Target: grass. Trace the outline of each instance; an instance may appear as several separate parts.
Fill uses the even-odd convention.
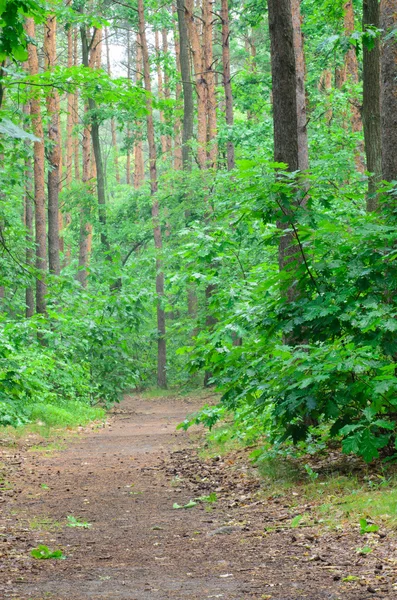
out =
[[[29,408],[29,417],[31,422],[25,425],[15,428],[10,426],[0,427],[0,440],[7,445],[11,446],[15,445],[18,440],[34,436],[46,439],[57,437],[57,434],[64,435],[64,430],[86,425],[95,421],[103,421],[106,416],[106,412],[103,408],[93,407],[78,401],[67,401],[60,406],[49,404],[38,403],[33,405]]]
[[[195,399],[198,401],[202,400],[204,401],[209,399],[207,398],[214,398],[219,399],[219,395],[211,389],[203,388],[184,389],[179,387],[171,388],[165,390],[155,387],[151,388],[148,388],[138,393],[143,399],[172,398],[188,398]]]
[[[57,452],[64,450],[66,446],[60,442],[51,442],[53,443],[48,443],[44,445],[40,444],[34,445],[29,448],[29,452],[36,452],[44,454],[48,456],[51,456]]]
[[[47,531],[51,532],[62,528],[62,523],[48,517],[43,516],[41,517],[34,517],[29,523],[29,529],[34,530],[43,531]]]

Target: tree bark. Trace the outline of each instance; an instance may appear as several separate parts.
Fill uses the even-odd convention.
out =
[[[299,170],[299,150],[297,96],[297,78],[295,58],[293,23],[292,21],[291,0],[268,0],[270,38],[271,42],[271,54],[273,93],[274,148],[274,157],[276,162],[286,164],[289,171],[293,172]]]
[[[36,97],[30,101],[30,111],[32,118],[32,126],[34,134],[40,141],[34,141],[34,187],[35,221],[36,263],[36,267],[38,275],[36,278],[36,312],[43,314],[46,312],[46,283],[45,283],[47,267],[46,228],[45,187],[45,163],[44,134],[41,113],[40,99]],[[34,44],[29,44],[28,47],[29,56],[28,60],[30,75],[36,75],[39,71],[39,66],[37,48]],[[29,37],[35,39],[35,27],[33,18],[26,18],[26,31]]]
[[[382,42],[381,57],[381,119],[382,141],[382,178],[389,182],[397,179],[397,62],[397,45],[395,37],[388,34],[397,27],[397,9],[395,0],[381,0],[380,10],[381,14],[380,23],[385,35]]]
[[[157,172],[157,156],[154,132],[154,127],[152,105],[150,68],[148,48],[146,39],[145,22],[143,0],[138,0],[138,7],[139,29],[142,52],[145,88],[147,93],[146,101],[147,117],[147,133],[149,149],[150,173],[150,178],[152,201],[152,213],[154,242],[157,254],[156,261],[156,278],[157,312],[158,346],[157,375],[157,383],[160,388],[167,388],[166,361],[166,331],[165,312],[163,307],[164,293],[164,277],[163,266],[161,257],[162,247],[162,237],[160,220],[159,215],[159,204],[157,196],[158,187]]]
[[[195,76],[197,97],[197,139],[198,143],[197,160],[200,168],[204,170],[207,166],[207,98],[204,57],[198,28],[194,14],[194,0],[185,0],[186,18],[187,27],[191,49]]]
[[[346,54],[345,58],[344,73],[344,80],[349,79],[353,84],[357,84],[359,80],[358,62],[356,52],[354,47],[351,47]],[[355,31],[355,24],[353,0],[348,0],[344,5],[344,25],[345,35],[349,36]],[[353,102],[351,105],[351,114],[350,119],[353,133],[362,132],[363,126],[360,110],[357,105],[359,100],[353,98]],[[361,173],[364,173],[365,169],[365,165],[363,159],[363,148],[361,142],[357,147],[357,152],[355,158],[356,169]]]
[[[80,208],[80,224],[79,247],[79,258],[78,263],[79,269],[76,277],[84,289],[87,287],[88,274],[87,269],[89,263],[92,240],[92,233],[91,212],[88,205],[85,202]],[[86,126],[83,131],[82,154],[82,181],[86,189],[87,195],[92,192],[92,170],[91,166],[92,162],[91,157],[91,137],[89,127]],[[88,111],[88,107],[85,109]]]
[[[34,231],[34,211],[32,195],[32,168],[30,156],[25,156],[25,171],[24,175],[25,181],[24,214],[24,223],[26,231],[26,250],[25,257],[27,268],[33,267],[34,263],[34,251],[33,247]],[[26,303],[25,314],[26,318],[33,317],[35,306],[34,291],[32,285],[27,285],[25,292],[25,305]],[[30,104],[25,104],[23,110],[24,114],[28,116],[30,115]]]
[[[230,52],[229,37],[230,39],[229,14],[228,0],[221,0],[222,43],[223,75],[223,84],[225,95],[225,106],[226,122],[229,128],[232,128],[234,120],[233,105],[233,99],[231,83]],[[227,165],[229,172],[235,168],[235,151],[233,142],[229,139],[227,142]],[[227,136],[230,136],[230,130]]]
[[[183,169],[182,144],[182,121],[179,115],[178,109],[181,103],[182,97],[182,78],[177,77],[175,88],[176,112],[173,129],[174,131],[174,169],[178,171]],[[179,34],[177,30],[178,25],[174,30],[174,42],[175,54],[176,70],[177,74],[181,74],[180,43]],[[178,14],[176,6],[174,4],[172,7],[173,14],[176,15],[178,24]],[[182,14],[184,15],[184,10]]]
[[[189,44],[184,0],[177,0],[177,8],[180,54],[180,63],[183,93],[183,107],[184,105],[183,118],[182,149],[182,163],[185,170],[190,170],[192,165],[192,155],[190,143],[193,137],[194,111],[193,91],[191,79],[191,67],[189,53]]]
[[[156,58],[157,76],[158,96],[161,101],[164,97],[163,78],[160,56],[159,31],[155,31],[155,46]],[[166,159],[167,149],[167,144],[166,137],[163,132],[160,136],[162,157]],[[160,122],[162,126],[165,124],[164,112],[160,108],[159,113]]]
[[[300,23],[293,15],[293,9],[291,0],[268,0],[270,38],[271,42],[271,52],[273,95],[274,147],[274,157],[276,162],[286,164],[289,171],[293,172],[306,168],[305,159],[307,150],[300,148],[300,144],[307,144],[306,130],[302,128],[302,108],[298,104],[298,99],[302,93],[300,77],[300,60],[296,55],[298,46],[297,39],[300,34]],[[279,245],[279,263],[280,271],[293,269],[293,263],[298,259],[295,235],[289,231],[281,237]],[[297,296],[295,281],[286,290],[287,301],[294,301]],[[277,224],[280,229],[290,229],[291,225],[281,222]],[[293,218],[291,208],[287,207],[283,210]]]
[[[130,146],[131,130],[128,124],[126,133],[127,147],[126,152],[127,150],[126,163],[126,184],[131,186],[131,151]],[[129,82],[131,79],[131,32],[129,28],[127,30],[127,78]]]
[[[370,173],[368,181],[367,208],[368,212],[375,212],[378,207],[377,187],[382,177],[382,155],[381,132],[380,93],[380,41],[377,37],[374,43],[374,47],[370,50],[364,43],[363,52],[363,120],[367,169]],[[380,11],[379,0],[363,0],[363,32],[369,25],[380,29]]]
[[[47,155],[49,164],[48,175],[48,247],[49,269],[52,274],[59,275],[60,271],[59,215],[59,197],[60,175],[61,147],[59,125],[59,98],[58,93],[52,88],[46,98],[47,109],[49,117],[49,124],[48,137],[50,144]],[[49,15],[44,28],[44,42],[45,68],[49,71],[53,70],[56,65],[56,19],[55,15]]]
[[[74,161],[75,179],[80,181],[80,172],[79,149],[79,142],[77,134],[74,138]],[[73,63],[75,67],[79,64],[78,53],[78,31],[77,28],[74,32],[73,41]],[[74,126],[78,125],[79,121],[79,95],[76,89],[74,96],[74,110],[73,114],[74,118]]]
[[[73,177],[73,137],[74,115],[73,116],[74,108],[74,93],[67,93],[67,116],[66,139],[66,183],[69,188],[72,183]],[[67,33],[67,46],[68,50],[67,59],[67,65],[70,69],[73,65],[73,29],[69,26]]]
[[[306,74],[302,32],[301,27],[301,23],[300,0],[291,0],[291,5],[293,32],[294,51],[295,57],[296,81],[297,109],[298,135],[298,155],[299,169],[302,171],[308,170],[309,166],[307,126],[306,96],[305,87],[305,80]]]
[[[215,88],[215,78],[213,48],[213,13],[212,0],[202,0],[203,37],[204,71],[204,75],[206,82],[207,139],[207,161],[210,168],[216,167],[218,149],[215,140],[217,133],[217,125],[216,110],[217,106]]]
[[[143,184],[145,176],[143,146],[141,135],[141,123],[137,122],[137,130],[136,139],[134,147],[134,188],[137,189]],[[136,42],[136,84],[140,86],[142,79],[142,45],[139,32],[138,31]]]

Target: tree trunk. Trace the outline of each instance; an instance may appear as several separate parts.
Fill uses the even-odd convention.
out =
[[[213,51],[213,23],[212,0],[202,0],[203,37],[204,73],[203,75],[206,82],[206,101],[207,123],[207,156],[208,166],[212,168],[216,167],[218,149],[215,140],[217,133],[217,127],[216,110],[217,106],[215,88],[215,77]]]
[[[107,233],[106,204],[105,176],[99,131],[100,128],[98,114],[98,107],[93,97],[87,99],[90,112],[92,145],[94,152],[97,176],[98,216],[101,230],[100,235],[101,243],[107,260],[111,260],[110,249]],[[87,35],[87,30],[85,25],[81,25],[82,58],[84,67],[97,67],[100,62],[100,54],[99,50],[101,42],[100,38],[98,34],[99,30],[95,30],[93,35],[97,38],[89,41]],[[91,46],[91,65],[89,54]],[[84,12],[82,7],[81,12]],[[93,56],[93,51],[96,52]]]
[[[157,254],[156,263],[156,278],[157,312],[158,346],[157,379],[157,383],[160,388],[167,388],[166,365],[166,333],[165,312],[162,305],[164,298],[164,279],[163,266],[161,257],[162,247],[162,237],[159,213],[159,204],[157,196],[158,187],[157,172],[157,156],[154,132],[154,127],[152,105],[150,67],[145,27],[145,22],[143,0],[138,0],[139,31],[142,50],[145,90],[148,93],[146,98],[147,120],[147,133],[149,149],[150,173],[150,177],[152,201],[152,211],[154,242]]]
[[[131,130],[128,124],[126,135],[127,143],[127,147],[126,152],[127,150],[126,163],[126,184],[131,186],[131,155],[130,146]],[[128,81],[131,81],[131,33],[130,29],[127,29],[127,77]]]
[[[80,225],[79,248],[79,268],[76,279],[81,283],[83,288],[87,288],[87,277],[88,279],[87,268],[89,263],[91,244],[92,233],[91,212],[89,207],[85,202],[80,209]],[[85,127],[83,132],[82,153],[82,181],[88,193],[92,191],[91,144],[91,137],[89,127]]]
[[[59,125],[59,98],[58,93],[52,88],[46,98],[47,109],[50,121],[49,122],[48,138],[50,143],[49,149],[47,154],[49,163],[48,176],[48,246],[49,268],[50,272],[56,275],[60,275],[60,254],[59,231],[59,197],[60,175],[61,147]],[[44,42],[45,68],[49,71],[53,70],[56,65],[56,19],[55,15],[49,15],[44,28]]]
[[[116,123],[114,117],[111,120],[111,135],[113,151],[115,171],[115,175],[117,183],[120,183],[119,163],[118,156],[118,150],[116,130]],[[108,36],[109,35],[108,28],[105,28],[105,42],[106,48],[107,66],[108,76],[111,77],[111,71],[110,50]]]
[[[46,285],[45,281],[47,268],[46,237],[45,176],[45,163],[44,134],[41,113],[40,99],[36,97],[30,101],[30,111],[32,118],[32,125],[34,134],[40,141],[34,141],[34,192],[35,214],[36,267],[38,274],[36,281],[36,311],[42,314],[46,312]],[[28,60],[30,75],[37,75],[39,71],[37,48],[34,44],[29,44],[28,48],[29,56]],[[33,18],[26,18],[26,32],[31,39],[35,39],[35,27]]]
[[[193,61],[196,85],[197,99],[197,139],[198,143],[197,160],[200,168],[204,169],[208,166],[207,162],[207,94],[206,87],[205,64],[198,27],[194,15],[194,4],[193,0],[185,0],[186,20]]]
[[[351,47],[346,54],[345,59],[344,76],[356,85],[359,81],[358,62],[356,52],[354,47]],[[348,0],[344,5],[344,25],[345,35],[350,36],[355,30],[355,25],[353,0]],[[353,133],[361,132],[363,127],[361,115],[358,106],[358,99],[354,99],[351,108],[351,115],[350,119]],[[361,142],[357,148],[355,159],[356,168],[360,173],[364,173],[365,169],[363,158],[363,148]]]
[[[305,88],[305,78],[306,74],[303,44],[303,38],[301,28],[300,0],[291,0],[291,5],[293,32],[296,76],[297,110],[298,132],[298,155],[299,169],[302,171],[308,170],[309,166],[307,127],[306,97]]]
[[[276,162],[286,164],[289,171],[293,172],[306,167],[300,160],[305,160],[306,150],[299,149],[300,144],[307,143],[306,131],[302,127],[303,122],[298,103],[301,92],[299,59],[295,55],[297,48],[297,39],[300,34],[300,27],[293,15],[291,0],[268,0],[273,90],[274,150],[274,157]],[[292,270],[297,256],[296,239],[292,233],[287,232],[280,238],[279,249],[279,264],[280,270]],[[293,282],[286,291],[286,295],[288,302],[296,299],[296,286]],[[280,222],[277,226],[281,229],[290,229],[290,224]],[[285,211],[293,217],[288,206]]]
[[[138,132],[134,147],[134,186],[136,190],[143,184],[145,176],[143,149],[143,144],[141,136],[141,123],[138,121],[137,126]],[[136,46],[136,84],[140,86],[142,78],[142,45],[139,32],[137,33]]]
[[[230,36],[229,21],[229,13],[228,0],[221,0],[222,41],[223,76],[223,85],[225,94],[226,116],[226,122],[229,128],[232,128],[234,119],[233,108],[233,100],[231,83],[230,52],[229,40]],[[227,142],[227,165],[229,172],[235,168],[235,151],[233,142],[229,139]],[[229,131],[228,136],[232,133]]]
[[[177,0],[177,8],[180,54],[180,63],[183,93],[183,106],[184,104],[183,119],[182,148],[182,163],[185,170],[190,170],[192,165],[192,156],[190,142],[193,137],[194,109],[193,92],[191,77],[191,69],[189,53],[189,45],[184,0]]]
[[[26,231],[26,252],[25,257],[27,268],[33,267],[34,263],[34,252],[33,248],[34,228],[34,213],[32,195],[32,177],[31,160],[29,156],[25,156],[25,172],[24,176],[25,180],[24,216],[24,223]],[[25,314],[26,318],[33,317],[35,304],[34,301],[34,292],[33,288],[30,284],[26,289],[25,294],[25,305],[26,303]],[[24,114],[30,116],[30,108],[29,104],[25,104],[23,110]]]
[[[79,149],[79,142],[77,134],[74,138],[74,156],[75,178],[76,180],[80,180],[80,172]],[[73,63],[75,67],[79,64],[78,55],[78,31],[77,28],[74,32],[73,41],[74,48],[73,53]],[[74,126],[78,125],[79,121],[79,95],[77,89],[74,95]]]
[[[381,55],[381,119],[382,141],[382,178],[389,182],[397,179],[397,68],[397,44],[394,36],[389,35],[397,26],[397,9],[395,0],[381,0],[381,16],[380,20],[381,28],[385,34],[382,44]]]
[[[155,46],[156,58],[157,76],[158,96],[159,100],[164,99],[163,78],[162,70],[161,65],[160,55],[159,32],[155,30]],[[167,151],[167,144],[166,137],[163,133],[160,135],[161,147],[161,151],[163,159],[167,158],[166,157]],[[160,108],[159,112],[159,116],[161,125],[163,126],[165,122],[164,113]]]
[[[378,207],[377,187],[382,177],[382,156],[381,133],[380,94],[380,42],[378,38],[374,42],[374,48],[370,49],[364,44],[363,51],[363,120],[367,169],[370,173],[368,183],[367,208],[368,212],[376,211]],[[380,15],[379,0],[363,0],[363,32],[370,26],[380,29]]]
[[[173,127],[174,135],[174,169],[178,171],[183,169],[182,146],[182,120],[177,112],[182,100],[182,79],[184,78],[178,76],[181,72],[180,45],[180,39],[178,31],[178,16],[177,7],[173,4],[172,9],[173,15],[176,16],[176,28],[174,25],[174,40],[175,56],[177,79],[175,85],[175,97],[177,109]],[[184,16],[184,9],[182,14]]]
[[[74,97],[74,93],[67,93],[67,117],[66,140],[66,183],[69,188],[72,183],[73,177],[73,145],[74,107],[75,98]],[[67,33],[67,42],[68,46],[67,63],[69,69],[73,66],[73,31],[71,27],[69,27]]]

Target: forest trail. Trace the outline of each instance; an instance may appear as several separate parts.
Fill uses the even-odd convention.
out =
[[[193,449],[198,437],[175,431],[176,424],[199,406],[197,399],[168,398],[149,400],[129,397],[117,408],[106,427],[82,433],[68,441],[66,448],[47,456],[37,452],[6,452],[14,471],[10,478],[15,483],[3,506],[2,566],[0,570],[0,596],[7,599],[60,600],[110,599],[141,600],[183,599],[264,600],[319,600],[393,598],[385,592],[374,593],[373,589],[341,581],[344,574],[357,575],[367,572],[371,563],[355,558],[351,564],[350,537],[321,535],[306,529],[302,534],[287,528],[265,533],[266,524],[283,521],[283,514],[290,515],[288,501],[253,501],[261,482],[237,460],[210,459],[211,464],[200,459]],[[33,560],[28,553],[40,543],[64,551],[67,560]],[[217,485],[219,501],[213,505],[200,503],[190,510],[174,510],[173,503],[185,504],[191,499],[214,490]],[[92,524],[90,529],[65,527],[68,514]]]

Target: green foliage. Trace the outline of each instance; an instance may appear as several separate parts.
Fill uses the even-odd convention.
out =
[[[46,545],[39,545],[38,547],[31,550],[30,555],[34,558],[38,560],[44,560],[53,559],[62,560],[66,558],[63,554],[61,550],[57,550],[53,551],[49,549]]]
[[[367,519],[363,518],[361,519],[360,520],[360,531],[361,535],[363,535],[369,533],[375,533],[379,531],[379,526],[375,524],[368,524],[368,523]]]
[[[187,504],[183,505],[179,505],[178,503],[174,503],[173,505],[173,509],[187,509],[192,508],[197,505],[197,502],[193,501],[195,500],[190,500]]]
[[[27,48],[26,50],[28,40],[24,30],[24,21],[26,16],[33,17],[37,20],[43,16],[44,8],[41,3],[34,0],[0,0],[0,62],[8,57],[21,62],[26,61],[28,57]]]

